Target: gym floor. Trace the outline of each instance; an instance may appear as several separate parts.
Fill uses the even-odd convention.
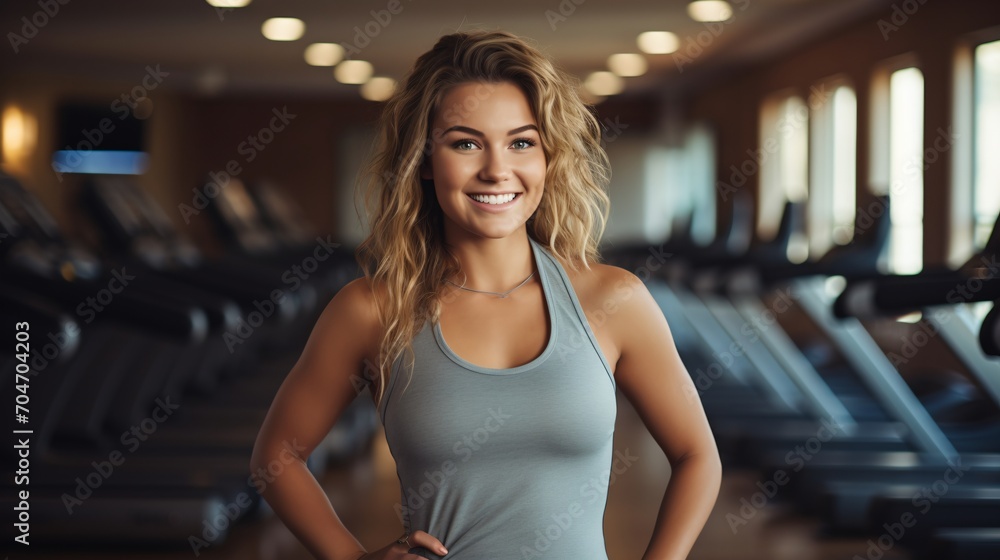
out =
[[[759,475],[754,472],[729,469],[725,474],[719,499],[706,527],[689,558],[693,560],[841,560],[868,556],[868,538],[824,538],[818,520],[797,516],[784,504],[769,504],[758,510],[745,507],[742,499],[750,500],[758,488]],[[651,535],[659,503],[669,478],[668,462],[626,399],[620,397],[614,449],[633,458],[631,465],[624,468],[610,487],[605,522],[607,549],[611,560],[639,560]],[[394,463],[380,429],[369,450],[350,462],[330,468],[321,481],[345,524],[370,551],[379,548],[401,535],[401,525],[393,508],[399,499],[399,485]],[[197,557],[212,560],[307,560],[313,558],[273,514],[265,519],[240,523],[226,542],[200,551]],[[44,555],[47,560],[188,560],[196,556],[189,549],[151,554],[99,551]],[[880,560],[902,560],[910,557],[898,549],[883,552]],[[745,524],[734,522],[735,530],[730,524],[735,519],[746,520]]]

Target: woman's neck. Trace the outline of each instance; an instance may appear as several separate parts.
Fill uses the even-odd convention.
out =
[[[464,276],[460,273],[452,281],[460,285],[465,281],[464,287],[480,290],[502,293],[519,284],[535,269],[533,256],[526,229],[522,229],[506,237],[497,239],[468,236],[453,236],[446,242],[451,252],[460,262]]]

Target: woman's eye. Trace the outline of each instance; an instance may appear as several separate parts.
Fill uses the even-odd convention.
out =
[[[515,149],[521,150],[529,148],[535,145],[534,141],[527,139],[518,139],[513,142],[512,145]]]
[[[457,142],[452,146],[457,149],[462,151],[466,151],[470,150],[475,149],[476,145],[472,141],[466,140],[462,140]]]

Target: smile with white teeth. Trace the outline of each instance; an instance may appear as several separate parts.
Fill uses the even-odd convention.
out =
[[[506,193],[504,194],[496,195],[474,194],[469,195],[472,199],[478,202],[483,203],[497,205],[509,202],[515,198],[516,193]]]

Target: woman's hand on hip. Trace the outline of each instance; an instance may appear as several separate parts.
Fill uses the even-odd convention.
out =
[[[443,556],[447,554],[447,550],[438,539],[423,531],[418,530],[408,536],[405,543],[403,537],[396,541],[378,550],[364,554],[353,560],[411,560],[423,558],[414,554],[410,554],[409,550],[413,548],[424,548],[437,554]]]

